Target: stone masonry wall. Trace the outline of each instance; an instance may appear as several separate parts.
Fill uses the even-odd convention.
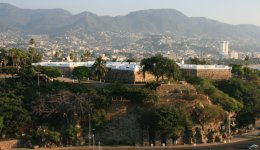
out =
[[[15,148],[17,146],[18,142],[18,140],[10,140],[8,141],[0,141],[0,150],[7,150],[13,148]]]
[[[145,79],[142,72],[136,72],[128,70],[122,70],[110,69],[106,75],[105,78],[105,80],[112,82],[114,81],[126,83],[144,82],[146,82],[154,81],[155,80],[154,76],[148,73],[145,74]]]
[[[155,77],[151,74],[149,73],[145,73],[145,79],[142,72],[135,72],[135,82],[148,82],[155,81]]]
[[[220,69],[212,70],[214,69],[211,69],[207,70],[197,70],[197,76],[202,77],[208,78],[216,80],[227,80],[231,78],[232,77],[231,70],[224,69]]]
[[[138,122],[139,114],[136,109],[135,106],[131,106],[131,104],[118,101],[119,102],[113,102],[113,106],[110,108],[109,119],[109,124],[105,130],[98,132],[100,133],[95,133],[96,140],[97,142],[99,141],[103,144],[107,144],[112,145],[116,144],[131,145],[141,145],[142,137],[142,131],[140,126]]]
[[[195,76],[197,76],[197,71],[193,69],[182,69],[181,72],[182,70],[182,75],[186,77]]]
[[[134,72],[129,70],[123,70],[109,69],[109,70],[106,75],[105,78],[105,80],[107,80],[111,82],[115,81],[120,82],[129,83],[133,83],[135,79],[134,76]]]
[[[217,80],[226,80],[231,78],[232,76],[231,70],[225,69],[201,69],[197,70],[193,69],[182,69],[183,75],[186,76],[194,76],[206,78]]]

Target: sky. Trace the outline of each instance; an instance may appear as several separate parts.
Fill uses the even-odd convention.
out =
[[[0,0],[0,2],[12,4],[18,7],[24,8],[37,9],[45,9],[62,8],[69,11],[73,14],[76,14],[84,11],[88,11],[94,13],[98,15],[111,15],[109,16],[125,15],[133,11],[149,9],[169,9],[169,8],[178,10],[190,17],[205,17],[227,23],[234,24],[252,24],[260,26],[260,0]]]

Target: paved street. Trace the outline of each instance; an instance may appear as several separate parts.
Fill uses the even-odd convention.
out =
[[[259,145],[260,145],[260,138],[256,139],[246,141],[238,142],[237,142],[225,144],[215,145],[209,145],[197,147],[183,148],[178,148],[178,150],[232,150],[247,149],[247,145],[251,143],[255,143]]]
[[[241,139],[241,141],[234,142],[228,143],[224,143],[206,144],[201,144],[196,146],[190,145],[186,145],[167,147],[145,147],[127,146],[123,146],[105,147],[99,147],[97,146],[93,148],[94,147],[89,147],[85,146],[81,147],[75,147],[59,148],[61,149],[68,150],[72,149],[83,150],[172,150],[170,149],[177,150],[240,150],[247,149],[247,145],[251,143],[255,143],[259,145],[260,145],[260,138],[257,138],[253,139]]]

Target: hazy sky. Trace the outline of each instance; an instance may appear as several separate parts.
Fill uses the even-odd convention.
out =
[[[0,0],[0,2],[8,3],[13,4],[19,7],[26,8],[62,8],[67,10],[74,14],[79,13],[85,11],[89,11],[96,14],[101,15],[109,15],[113,16],[120,15],[124,15],[132,11],[148,9],[152,9],[171,8],[176,9],[187,15],[191,17],[205,17],[217,20],[228,23],[235,24],[254,24],[260,26],[260,0]]]

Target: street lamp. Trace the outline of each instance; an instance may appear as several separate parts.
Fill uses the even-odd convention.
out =
[[[229,139],[228,139],[230,143],[231,135],[231,125],[230,112],[228,114],[228,129]]]
[[[91,146],[91,115],[89,111],[88,117],[89,119],[88,118],[89,124],[89,132],[88,136],[89,142],[89,146]]]
[[[101,145],[100,147],[101,143],[99,140],[98,145],[98,149],[101,150]]]
[[[95,141],[94,134],[92,134],[93,144],[92,150],[93,149],[94,150],[95,149],[94,145],[95,147]]]
[[[230,112],[226,111],[228,124],[228,142],[230,142],[231,134],[231,125]]]
[[[155,76],[157,82],[157,76],[156,63],[153,63],[153,72]]]

